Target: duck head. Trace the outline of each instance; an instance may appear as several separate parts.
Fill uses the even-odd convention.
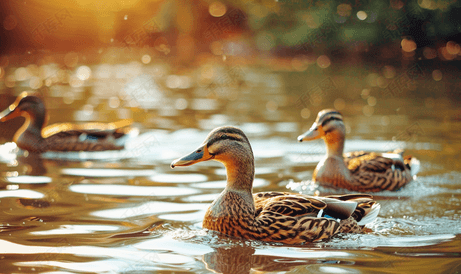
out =
[[[226,167],[228,186],[239,188],[251,189],[254,176],[254,156],[248,139],[242,131],[236,127],[226,126],[217,128],[210,132],[203,143],[199,147],[189,154],[173,161],[171,165],[172,168],[179,166],[189,166],[200,162],[212,160],[220,162]]]
[[[338,154],[342,155],[344,144],[346,130],[341,113],[333,109],[326,109],[319,112],[316,119],[314,123],[308,131],[298,137],[298,141],[300,142],[313,140],[321,138],[324,140],[327,146],[328,154]]]
[[[19,116],[22,116],[35,122],[35,120],[40,128],[44,125],[45,121],[45,116],[46,110],[43,102],[38,96],[31,94],[27,92],[22,92],[17,98],[13,104],[12,104],[6,109],[0,113],[0,122],[4,122],[10,120]]]

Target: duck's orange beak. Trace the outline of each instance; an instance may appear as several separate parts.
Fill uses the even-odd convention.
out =
[[[199,162],[206,161],[210,160],[214,158],[214,155],[211,155],[208,151],[206,144],[202,145],[193,152],[183,157],[179,158],[175,160],[171,163],[171,168],[173,168],[177,166],[187,166],[192,165]]]
[[[307,141],[313,140],[321,138],[324,134],[323,130],[321,125],[317,124],[317,122],[315,122],[309,130],[303,134],[298,136],[298,142]]]
[[[0,113],[0,122],[4,122],[17,117],[20,116],[21,116],[21,112],[19,108],[15,108],[17,107],[13,104],[6,109]]]

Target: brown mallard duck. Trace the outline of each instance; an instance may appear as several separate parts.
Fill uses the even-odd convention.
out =
[[[313,181],[317,182],[323,185],[332,187],[343,188],[354,191],[369,192],[376,192],[386,190],[394,191],[399,189],[412,181],[412,177],[416,173],[416,169],[412,171],[412,164],[418,161],[410,156],[402,157],[403,151],[398,149],[391,153],[359,152],[351,152],[343,155],[345,140],[345,127],[342,116],[338,111],[331,109],[326,109],[319,112],[315,122],[309,130],[298,137],[298,142],[322,138],[326,144],[327,150],[327,155],[318,164],[313,175]]]
[[[45,105],[39,96],[23,92],[17,98],[7,109],[0,113],[0,121],[4,122],[19,116],[25,117],[25,123],[15,134],[13,139],[19,148],[29,151],[39,153],[50,151],[90,151],[119,150],[124,148],[124,143],[129,135],[137,135],[137,129],[129,127],[132,121],[126,120],[122,120],[112,123],[97,123],[75,124],[67,123],[55,124],[45,127],[47,119]]]
[[[291,244],[300,244],[327,239],[341,232],[350,233],[361,232],[365,224],[375,219],[381,207],[372,200],[372,196],[365,194],[357,194],[322,197],[314,197],[300,194],[281,192],[265,192],[253,194],[252,187],[255,173],[253,152],[248,139],[240,129],[227,126],[215,129],[210,133],[201,146],[191,153],[172,162],[171,167],[182,166],[187,166],[203,161],[214,160],[220,162],[225,166],[227,173],[227,186],[208,208],[203,221],[203,227],[212,230],[231,236],[248,239]]]

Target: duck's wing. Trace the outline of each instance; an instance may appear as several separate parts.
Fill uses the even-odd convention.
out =
[[[97,151],[114,150],[118,150],[123,149],[123,146],[117,145],[114,138],[109,135],[88,134],[84,132],[78,131],[64,131],[52,135],[44,139],[46,145],[45,148],[46,151],[61,151],[65,152],[76,151]]]
[[[359,172],[366,172],[385,173],[387,170],[392,169],[392,166],[397,164],[404,170],[405,168],[402,161],[398,161],[389,157],[385,157],[377,153],[372,152],[370,153],[356,154],[352,154],[345,158],[345,163],[348,168],[352,173]]]
[[[122,120],[114,123],[97,123],[75,124],[68,123],[56,124],[47,127],[42,130],[42,134],[45,139],[47,150],[54,151],[93,151],[116,150],[124,149],[123,148],[128,136],[132,137],[137,135],[139,131],[137,129],[130,126],[131,122],[128,120]]]
[[[332,195],[324,197],[325,198],[341,200],[342,201],[355,202],[357,205],[355,209],[351,215],[359,224],[359,225],[363,225],[371,222],[376,219],[378,214],[380,210],[380,205],[373,200],[373,196],[368,194],[347,194],[345,195]]]
[[[43,138],[49,138],[50,136],[57,135],[61,137],[72,136],[78,136],[84,134],[98,138],[104,138],[108,136],[112,136],[116,139],[122,137],[134,129],[131,126],[133,120],[121,120],[116,122],[108,123],[99,123],[99,122],[79,124],[67,123],[60,123],[51,125],[46,127],[42,129],[42,134]]]
[[[350,154],[349,157],[345,158],[345,163],[351,173],[353,186],[356,191],[371,191],[373,192],[385,190],[397,190],[411,181],[412,181],[412,173],[409,167],[405,162],[400,153],[364,153]]]
[[[326,207],[325,203],[313,197],[304,195],[280,192],[265,192],[254,194],[256,206],[256,216],[254,224],[254,229],[258,233],[253,237],[260,240],[276,242],[282,242],[288,244],[298,244],[328,239],[339,232],[339,223],[335,219],[320,217],[316,216]]]
[[[253,195],[254,197],[256,211],[256,215],[259,215],[262,211],[271,212],[293,217],[303,216],[307,216],[316,217],[319,211],[326,207],[326,203],[323,202],[315,198],[310,196],[291,193],[283,192],[261,192]]]

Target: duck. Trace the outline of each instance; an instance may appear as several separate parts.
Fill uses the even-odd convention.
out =
[[[88,123],[82,124],[62,123],[45,126],[48,120],[45,105],[39,94],[27,92],[22,92],[10,106],[0,113],[0,122],[5,122],[20,116],[24,117],[25,121],[23,125],[14,135],[13,140],[19,148],[34,153],[41,153],[49,151],[59,151],[63,152],[78,151],[94,151],[117,150],[123,149],[127,139],[138,134],[138,129],[131,127],[132,120],[122,120],[110,123]]]
[[[375,220],[379,212],[380,206],[370,194],[352,194],[317,197],[297,193],[281,192],[262,192],[253,194],[252,190],[255,173],[254,156],[250,143],[243,131],[231,125],[217,128],[210,132],[203,143],[191,153],[175,160],[171,164],[171,168],[182,166],[188,166],[201,162],[213,160],[222,163],[226,169],[227,177],[226,187],[207,209],[202,224],[203,228],[221,233],[232,237],[244,239],[295,245],[326,240],[340,233],[364,233],[364,225]]]
[[[320,161],[314,170],[312,180],[317,183],[323,186],[360,192],[397,191],[413,180],[413,176],[416,175],[419,161],[415,158],[411,156],[403,156],[404,151],[400,149],[385,153],[359,151],[355,151],[343,154],[345,142],[345,138],[346,130],[342,114],[334,109],[324,109],[318,113],[316,120],[308,131],[298,137],[299,142],[315,140],[320,138],[324,140],[327,150],[325,157]]]

